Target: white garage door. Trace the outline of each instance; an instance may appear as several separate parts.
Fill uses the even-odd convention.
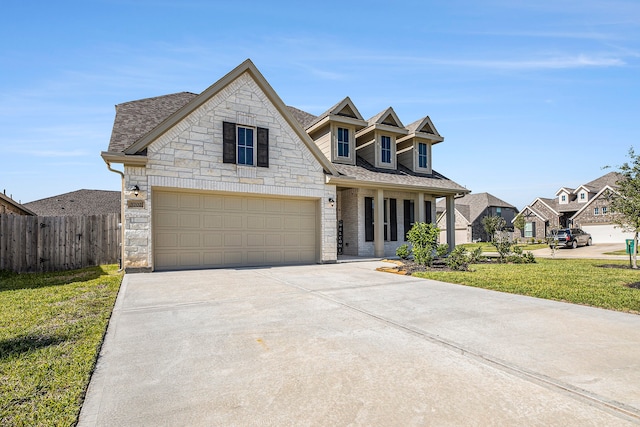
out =
[[[205,268],[312,263],[317,262],[317,202],[313,200],[269,198],[197,193],[153,191],[153,207],[154,265],[156,270]]]
[[[629,239],[633,238],[633,233],[623,232],[621,228],[608,224],[606,225],[583,225],[581,228],[587,233],[591,234],[592,238],[594,244],[603,243],[618,243],[625,244],[625,239]]]

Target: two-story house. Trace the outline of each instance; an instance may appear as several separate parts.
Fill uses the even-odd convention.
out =
[[[530,204],[524,207],[519,215],[523,215],[525,219],[524,229],[521,233],[522,237],[527,238],[544,239],[552,229],[572,227],[581,228],[586,232],[591,234],[594,243],[624,243],[625,239],[632,238],[633,234],[625,231],[613,222],[615,214],[609,207],[609,194],[616,191],[616,182],[621,178],[617,172],[611,172],[576,188],[562,187],[557,191],[554,198],[546,198],[538,197]]]
[[[118,104],[109,149],[101,154],[110,169],[121,175],[123,188],[123,259],[128,271],[336,262],[338,255],[389,257],[404,240],[404,233],[417,221],[435,221],[435,199],[443,196],[452,207],[454,197],[469,193],[466,189],[433,170],[432,145],[443,141],[428,116],[405,127],[391,107],[366,121],[348,96],[318,117],[292,107],[287,107],[251,61],[247,60],[200,94],[180,93]],[[453,232],[447,236],[451,247],[456,244]],[[113,164],[124,164],[124,170],[113,169]]]

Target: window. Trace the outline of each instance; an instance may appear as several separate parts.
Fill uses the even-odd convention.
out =
[[[381,162],[384,163],[391,163],[391,138],[388,136],[381,136]]]
[[[580,200],[585,200],[585,194],[586,193],[582,192],[580,194]]]
[[[607,207],[602,207],[602,214],[605,215],[607,214]]]
[[[418,146],[418,167],[421,168],[427,168],[427,144],[423,143],[419,143]]]
[[[496,207],[496,216],[501,217],[502,211],[501,207]]]
[[[397,203],[396,199],[384,199],[384,240],[397,241]],[[365,241],[369,242],[374,241],[374,210],[375,199],[371,197],[365,197]]]
[[[254,132],[252,128],[248,128],[239,126],[237,128],[237,164],[242,165],[247,165],[251,166],[255,164],[254,157],[255,152],[254,147]]]
[[[533,222],[526,222],[524,228],[524,237],[526,238],[530,238],[535,237],[535,223]]]
[[[596,207],[594,209],[594,215],[599,215],[599,209],[600,208]]]
[[[563,194],[561,197],[561,201],[564,202],[566,201],[566,195]]]
[[[349,133],[348,129],[342,128],[338,128],[337,141],[338,157],[349,157]]]
[[[250,166],[269,167],[269,130],[265,128],[243,126],[228,122],[223,122],[223,163],[236,164]]]
[[[404,200],[404,241],[407,241],[407,234],[414,224],[415,220],[415,205],[414,200]]]

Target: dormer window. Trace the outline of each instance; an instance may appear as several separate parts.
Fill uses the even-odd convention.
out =
[[[388,136],[383,136],[385,135],[381,136],[381,160],[380,158],[381,163],[385,163],[390,164],[391,162],[391,138]]]
[[[563,194],[561,197],[561,201],[564,202],[566,202],[566,195]]]
[[[428,165],[427,150],[427,144],[425,143],[418,143],[418,167],[421,168],[426,169]]]
[[[350,142],[349,134],[349,130],[345,128],[340,128],[339,126],[337,134],[337,139],[338,157],[349,157],[349,140]]]
[[[581,193],[580,194],[580,198],[581,200],[585,200],[585,193],[583,192]]]

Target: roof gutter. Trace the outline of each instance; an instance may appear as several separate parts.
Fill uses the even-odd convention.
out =
[[[121,214],[119,226],[120,230],[121,237],[120,250],[120,254],[119,271],[124,271],[124,229],[123,225],[124,219],[124,200],[125,180],[125,176],[123,172],[112,168],[111,164],[108,159],[102,156],[106,164],[109,171],[119,174],[121,177]]]

